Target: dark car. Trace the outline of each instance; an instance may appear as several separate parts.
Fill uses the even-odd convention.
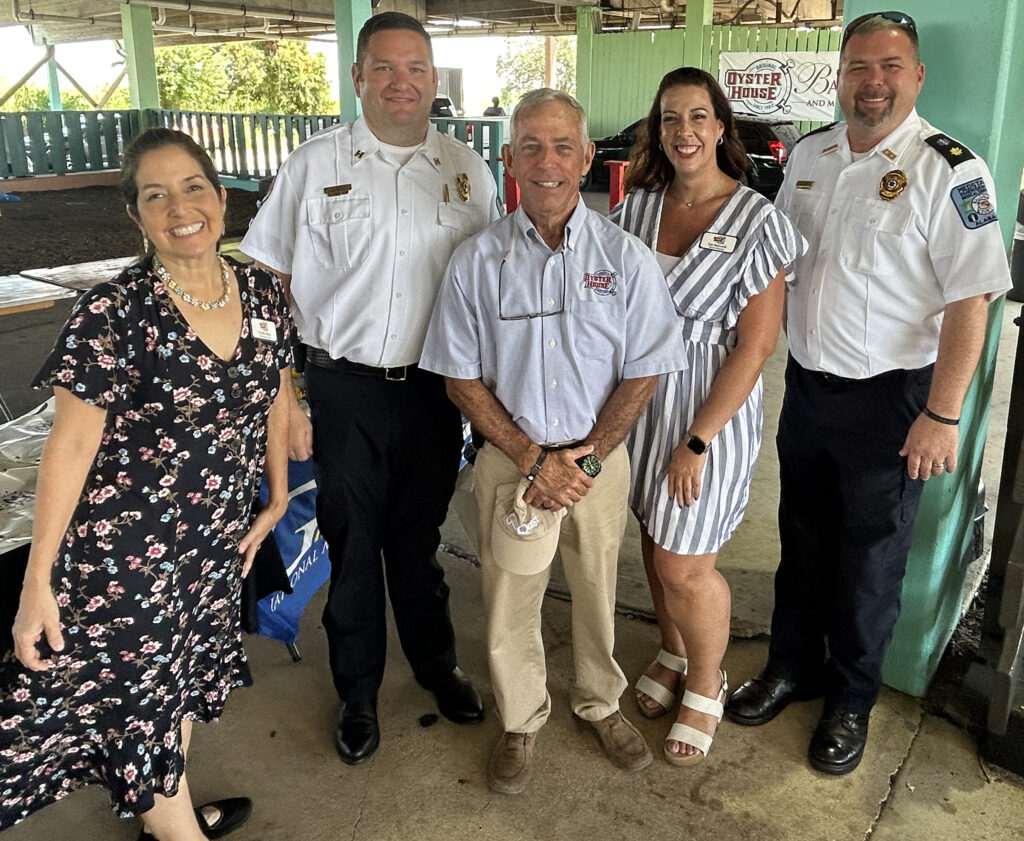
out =
[[[440,117],[455,118],[457,115],[455,105],[449,96],[445,95],[441,95],[434,98],[430,111],[430,117]]]
[[[792,122],[736,115],[735,119],[739,136],[745,147],[748,159],[746,182],[753,189],[770,198],[774,198],[782,182],[785,163],[792,148],[801,136]],[[583,189],[607,189],[609,184],[609,168],[604,164],[609,161],[628,161],[629,153],[643,120],[638,120],[615,134],[595,141],[595,154],[593,164],[583,183]]]

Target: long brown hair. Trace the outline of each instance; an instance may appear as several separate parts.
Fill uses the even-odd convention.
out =
[[[626,171],[625,190],[628,194],[639,189],[654,190],[671,183],[675,175],[675,171],[660,145],[661,98],[668,89],[679,86],[696,86],[707,91],[711,100],[715,116],[724,125],[723,142],[716,146],[717,165],[724,174],[737,180],[743,180],[747,164],[745,149],[737,134],[733,114],[728,100],[716,80],[704,70],[694,67],[680,67],[666,74],[661,81],[647,117],[641,125],[638,135],[630,154],[630,164]]]

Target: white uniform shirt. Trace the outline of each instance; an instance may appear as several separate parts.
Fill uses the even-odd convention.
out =
[[[417,362],[444,269],[456,245],[498,217],[495,181],[483,160],[464,144],[428,129],[424,143],[403,167],[382,154],[381,145],[361,117],[353,123],[340,125],[311,137],[286,159],[274,182],[274,186],[242,242],[242,251],[272,268],[291,275],[292,315],[304,343],[328,351],[332,357],[377,367],[394,367]]]
[[[873,150],[853,161],[845,122],[807,136],[794,149],[775,205],[788,214],[810,246],[796,264],[793,281],[787,288],[787,333],[791,353],[802,367],[860,380],[889,370],[921,368],[935,361],[945,305],[983,293],[1001,294],[1010,288],[1008,265],[996,216],[994,186],[987,166],[962,145],[943,136],[914,112]],[[939,135],[938,150],[924,141]]]
[[[581,440],[588,436],[603,406],[622,379],[645,377],[685,368],[685,350],[676,312],[656,260],[642,242],[599,214],[588,210],[581,199],[567,225],[561,248],[552,252],[521,208],[463,244],[454,252],[427,335],[420,366],[458,380],[481,378],[532,442],[544,445]],[[557,314],[518,320],[501,320],[543,312]]]

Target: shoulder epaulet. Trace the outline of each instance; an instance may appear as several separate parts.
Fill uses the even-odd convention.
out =
[[[976,157],[967,147],[942,133],[937,133],[924,139],[924,142],[937,151],[953,168],[966,161],[972,160]]]
[[[796,142],[795,146],[807,138],[817,134],[826,132],[834,128],[838,123],[838,121],[813,130],[801,136]]]

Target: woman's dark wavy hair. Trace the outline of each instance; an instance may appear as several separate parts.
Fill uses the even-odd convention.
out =
[[[675,171],[660,145],[661,98],[668,89],[679,86],[694,86],[704,88],[709,94],[715,115],[724,124],[723,143],[716,146],[717,163],[722,172],[732,178],[743,181],[747,163],[745,148],[737,135],[734,117],[728,100],[716,80],[704,70],[694,67],[680,67],[666,74],[661,81],[653,100],[649,114],[642,124],[630,155],[630,166],[626,169],[625,192],[629,193],[641,189],[654,190],[669,184],[674,180]]]
[[[147,153],[169,146],[177,146],[191,156],[200,166],[203,174],[219,194],[222,186],[216,169],[207,152],[185,133],[167,128],[155,127],[146,130],[136,137],[122,156],[121,169],[120,188],[132,219],[138,219],[138,194],[137,176],[141,160]]]

